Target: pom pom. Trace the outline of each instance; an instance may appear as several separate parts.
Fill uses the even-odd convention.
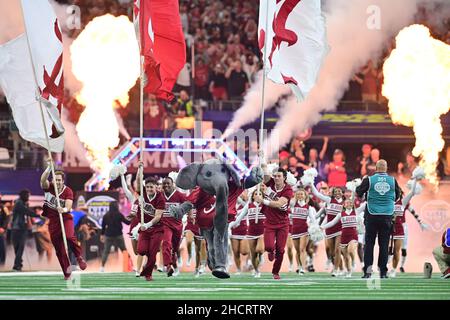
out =
[[[176,181],[178,174],[178,172],[173,171],[169,173],[168,176],[170,178],[174,181],[172,182],[176,182]]]
[[[287,176],[286,181],[287,184],[293,187],[294,186],[297,184],[297,180],[293,174],[291,172],[287,172]]]
[[[127,171],[127,169],[125,165],[121,164],[117,165],[115,165],[111,168],[110,173],[110,180],[114,180],[118,178],[120,175],[124,175]]]
[[[416,167],[418,168],[414,169],[412,176],[412,179],[420,180],[425,178],[425,172],[423,168],[421,167]]]
[[[303,187],[304,186],[308,186],[313,184],[314,182],[314,178],[310,176],[305,176],[305,175],[301,177],[300,181]]]
[[[318,176],[318,173],[316,169],[314,168],[310,168],[304,171],[304,175],[310,176],[314,177],[314,178]]]
[[[358,178],[357,178],[353,180],[355,185],[355,187],[359,187],[361,185],[362,181],[362,179]]]
[[[310,238],[313,242],[317,242],[322,240],[324,239],[324,235],[323,232],[320,227],[317,223],[314,223],[309,226],[308,231]]]
[[[351,191],[354,192],[356,191],[356,187],[354,181],[348,181],[346,184],[346,189]]]
[[[301,179],[300,180],[303,186],[313,185],[315,178],[316,177],[318,176],[318,173],[316,169],[315,168],[311,168],[306,170],[305,170],[303,175]]]
[[[414,191],[414,195],[418,195],[422,192],[423,188],[421,184],[416,182],[416,185]],[[406,187],[410,190],[411,190],[414,182],[413,180],[409,180],[406,185]]]

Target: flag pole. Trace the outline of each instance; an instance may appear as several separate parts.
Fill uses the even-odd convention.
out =
[[[143,93],[144,87],[144,73],[143,69],[144,57],[140,54],[140,163],[143,163],[143,148],[144,150],[143,141],[143,109],[144,91]],[[144,190],[143,181],[143,169],[137,177],[139,182],[140,190],[139,203],[141,211],[141,225],[145,224],[144,223],[144,219],[143,204],[144,198],[143,194]],[[139,173],[139,168],[138,171]]]
[[[265,27],[264,40],[263,65],[262,72],[262,84],[261,107],[260,125],[259,138],[259,149],[258,153],[259,161],[259,165],[261,166],[264,159],[263,148],[263,143],[264,135],[263,135],[265,115],[264,110],[265,89],[266,73],[266,63],[265,65],[267,50],[267,42],[268,26],[269,4],[268,2],[272,0],[267,0],[266,13]],[[261,184],[258,184],[257,190],[259,194],[261,190]],[[258,223],[258,211],[255,218],[255,223]]]
[[[42,103],[40,98],[38,98],[40,95],[39,89],[33,56],[32,55],[30,43],[27,30],[27,26],[25,22],[25,15],[23,9],[22,0],[21,3],[21,10],[23,18],[24,24],[24,30],[26,37],[30,60],[32,67],[33,71],[33,75],[36,87],[36,97],[38,101],[40,107],[40,111],[42,123],[44,128],[44,132],[46,139],[47,150],[50,161],[50,165],[52,174],[52,180],[54,188],[56,198],[57,202],[57,209],[61,208],[60,200],[59,195],[59,191],[57,188],[55,177],[55,171],[54,166],[50,145],[49,138],[44,115]],[[70,263],[66,234],[62,215],[63,214],[59,213],[59,217],[62,235],[65,251]],[[63,270],[66,272],[68,270]]]

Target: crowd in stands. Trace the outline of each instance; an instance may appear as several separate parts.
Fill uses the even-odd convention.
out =
[[[203,110],[207,107],[222,109],[222,102],[236,101],[238,106],[250,85],[254,82],[257,71],[261,69],[261,59],[257,39],[259,0],[240,1],[236,0],[213,1],[209,0],[180,0],[180,14],[187,46],[187,63],[180,73],[174,89],[177,98],[170,104],[160,102],[150,96],[146,98],[144,106],[144,127],[146,136],[159,136],[167,130],[190,125],[194,119],[201,119]],[[300,171],[312,165],[320,168],[320,178],[325,181],[331,175],[332,182],[344,180],[344,174],[348,172],[345,157],[349,156],[345,150],[336,149],[331,154],[331,161],[325,160],[327,147],[326,140],[322,148],[303,149],[297,140],[293,139],[290,146],[280,152],[280,159],[288,167],[295,167]],[[349,88],[342,98],[342,102],[370,102],[383,105],[387,102],[381,94],[381,87],[383,79],[382,68],[383,62],[394,46],[394,38],[378,61],[370,61],[354,74],[349,83]],[[109,13],[116,16],[127,15],[132,21],[133,7],[133,0],[56,0],[60,3],[77,5],[81,10],[81,29],[65,30],[71,38],[76,38],[93,18]],[[139,82],[130,91],[130,104],[125,107],[116,110],[123,119],[126,127],[131,129],[139,127]],[[77,123],[81,113],[84,109],[66,89],[65,107],[68,111],[70,121]],[[441,28],[431,26],[433,36],[450,44],[449,20]],[[430,24],[427,17],[429,8],[421,7],[416,17],[416,22]],[[10,149],[10,145],[6,146],[3,141],[16,141],[9,136],[0,136],[0,146]],[[19,149],[24,150],[31,149],[22,143]],[[41,160],[34,160],[37,156],[31,156],[33,163]],[[351,171],[359,173],[361,169],[355,169]],[[368,162],[365,167],[371,167]]]

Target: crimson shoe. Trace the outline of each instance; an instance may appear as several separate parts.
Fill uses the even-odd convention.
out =
[[[268,257],[269,261],[273,261],[275,257],[274,258],[274,253],[273,252],[269,252],[268,255]]]
[[[148,281],[153,281],[152,275],[147,275],[146,277],[145,275],[145,280]]]
[[[450,278],[450,267],[448,268],[447,268],[445,272],[443,274],[442,278],[446,279],[449,278]]]
[[[273,279],[276,280],[280,280],[281,278],[279,274],[273,274]]]
[[[87,268],[87,264],[82,257],[78,257],[80,258],[77,258],[77,261],[79,266],[81,270],[85,270]]]
[[[170,277],[172,276],[174,272],[174,269],[170,264],[167,268],[167,276]]]

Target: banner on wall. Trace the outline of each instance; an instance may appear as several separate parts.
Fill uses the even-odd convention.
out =
[[[106,191],[104,192],[95,192],[81,191],[76,193],[75,202],[76,210],[74,211],[84,213],[77,220],[76,228],[78,232],[78,236],[82,244],[83,253],[87,260],[95,259],[101,257],[104,245],[100,240],[102,222],[104,216],[109,210],[110,203],[114,201],[119,201],[119,193]]]

